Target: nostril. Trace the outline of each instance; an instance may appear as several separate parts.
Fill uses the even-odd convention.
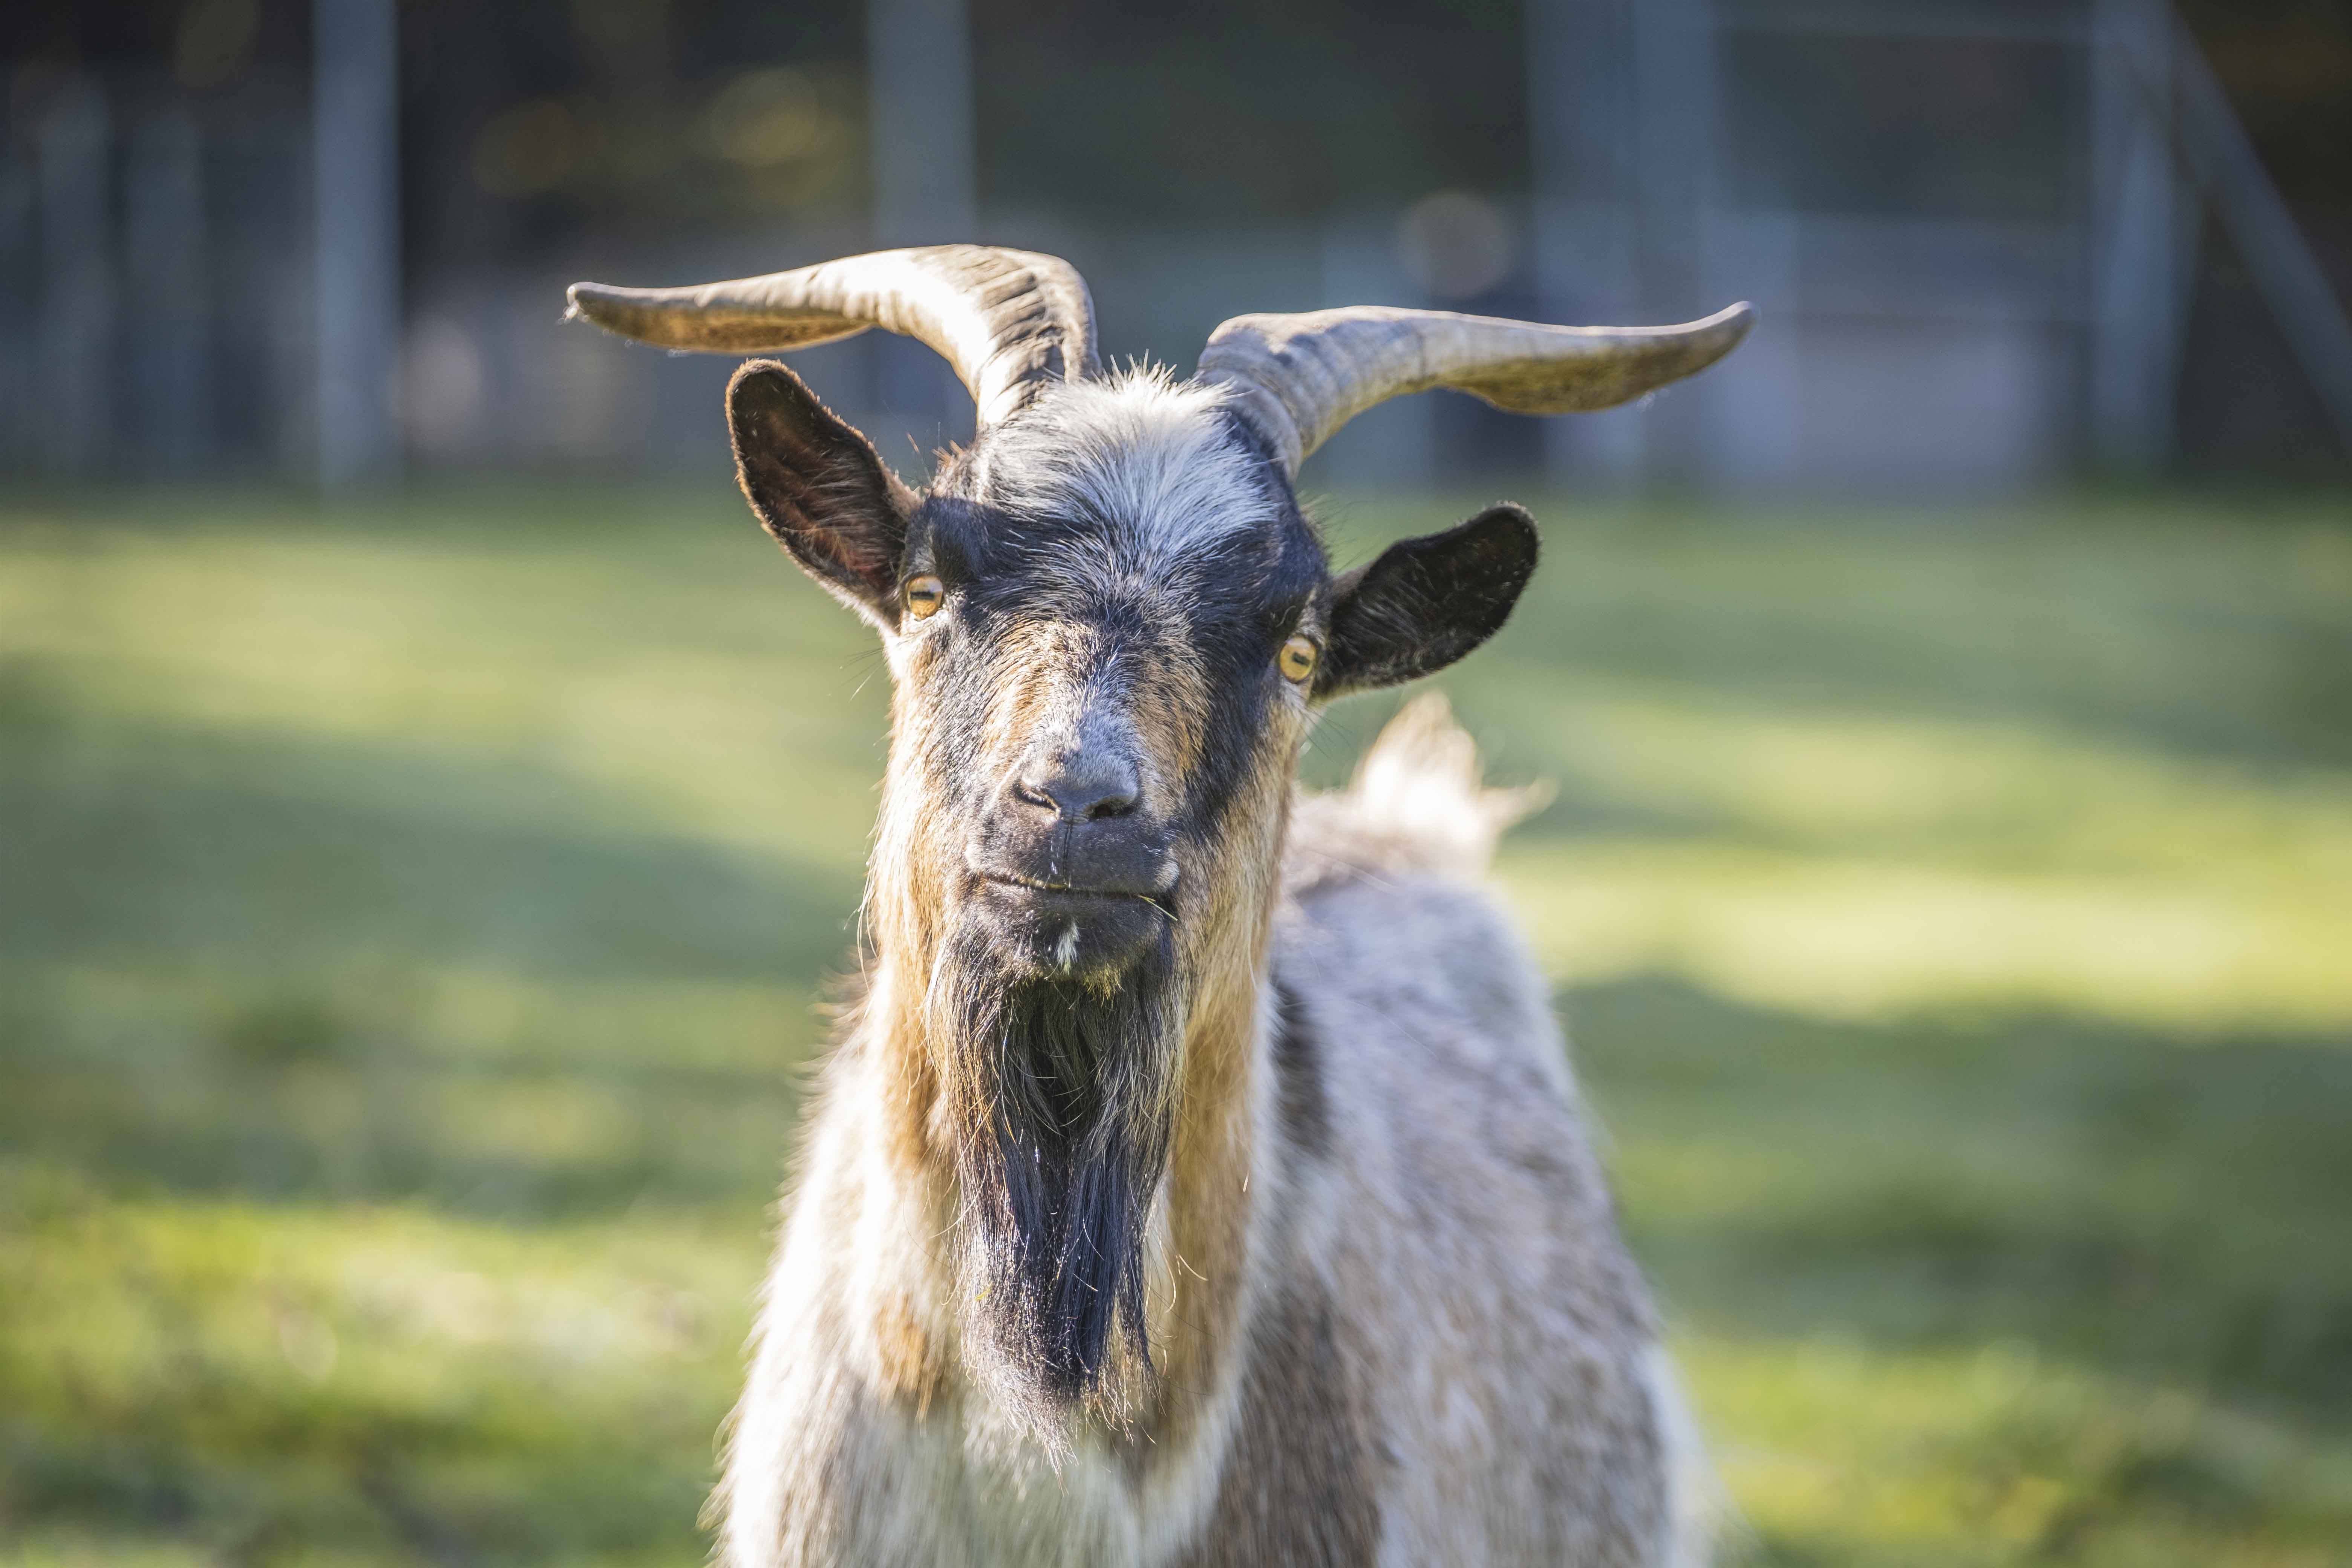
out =
[[[1135,808],[1137,803],[1131,795],[1113,795],[1097,801],[1089,805],[1085,813],[1086,820],[1097,820],[1119,817],[1130,814]]]
[[[1011,793],[1024,804],[1059,816],[1060,807],[1057,802],[1046,789],[1025,779],[1014,781]]]

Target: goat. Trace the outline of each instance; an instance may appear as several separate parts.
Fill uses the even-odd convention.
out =
[[[976,401],[976,436],[916,492],[781,363],[741,364],[726,394],[739,480],[754,513],[803,570],[879,633],[894,681],[889,761],[862,912],[861,970],[808,1113],[713,1513],[727,1565],[1552,1564],[1660,1568],[1699,1561],[1674,1394],[1643,1280],[1620,1240],[1541,979],[1476,879],[1522,799],[1482,785],[1470,741],[1424,699],[1388,727],[1345,793],[1297,798],[1296,758],[1324,704],[1443,668],[1499,629],[1537,563],[1532,520],[1506,503],[1335,576],[1293,489],[1300,461],[1355,414],[1397,394],[1445,385],[1530,414],[1608,407],[1706,366],[1745,336],[1747,306],[1680,327],[1581,330],[1375,307],[1233,319],[1210,339],[1194,378],[1101,366],[1086,286],[1064,261],[1019,250],[956,245],[883,253],[693,289],[572,289],[573,314],[662,347],[746,353],[793,349],[878,326],[921,340],[949,358]]]

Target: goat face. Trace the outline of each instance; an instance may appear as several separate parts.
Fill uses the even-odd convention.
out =
[[[930,865],[921,896],[989,925],[1015,968],[1105,980],[1171,920],[1219,907],[1218,880],[1267,878],[1291,765],[1312,709],[1337,694],[1405,680],[1453,662],[1500,626],[1534,564],[1534,529],[1517,508],[1498,507],[1452,531],[1395,546],[1370,567],[1335,581],[1282,473],[1213,389],[1150,373],[1058,384],[947,464],[929,496],[912,493],[782,364],[754,362],[730,386],[730,416],[744,490],[761,520],[812,575],[883,633],[898,688],[899,762]]]
[[[756,511],[806,570],[882,633],[897,685],[891,773],[877,853],[877,933],[929,975],[937,1076],[975,1231],[967,1247],[980,1279],[966,1298],[995,1303],[967,1341],[997,1348],[1011,1404],[1049,1409],[1097,1388],[1119,1323],[1143,1363],[1140,1243],[1175,1111],[1187,1018],[1211,977],[1254,973],[1273,905],[1286,805],[1297,751],[1316,705],[1343,691],[1399,681],[1449,663],[1498,627],[1534,564],[1534,531],[1522,512],[1500,508],[1445,533],[1397,545],[1366,569],[1335,580],[1280,467],[1214,389],[1147,374],[1057,384],[949,461],[926,496],[909,491],[782,365],[754,363],[730,386],[730,410],[743,486]]]
[[[1283,485],[1239,437],[1209,393],[1142,377],[1058,386],[953,465],[912,518],[902,573],[940,600],[903,613],[896,659],[911,723],[924,734],[924,783],[940,841],[961,848],[942,892],[961,920],[985,933],[1007,972],[1111,984],[1178,932],[1227,923],[1250,863],[1269,860],[1324,629],[1324,555]]]

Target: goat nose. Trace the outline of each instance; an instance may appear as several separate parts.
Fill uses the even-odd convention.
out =
[[[1126,816],[1137,807],[1140,786],[1135,767],[1129,759],[1108,751],[1089,751],[1068,756],[1040,760],[1021,771],[1014,790],[1029,804],[1050,810],[1064,820],[1074,824]]]

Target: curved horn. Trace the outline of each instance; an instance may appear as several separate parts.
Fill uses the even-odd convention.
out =
[[[630,289],[583,282],[569,289],[570,310],[611,331],[667,348],[741,353],[785,351],[844,338],[873,326],[916,338],[945,356],[975,400],[980,428],[998,423],[1026,405],[1045,383],[1098,373],[1091,300],[1077,271],[1055,257],[990,247],[952,245],[868,253],[772,275],[677,289]]]
[[[1648,328],[1564,327],[1421,310],[1357,307],[1296,314],[1255,314],[1230,319],[1213,333],[1199,360],[1199,379],[1230,388],[1237,409],[1265,436],[1290,472],[1354,416],[1391,397],[1442,386],[1466,392],[1507,411],[1534,414],[1589,411],[1614,406],[1710,365],[1738,344],[1753,322],[1752,307],[1741,302],[1696,322]]]

